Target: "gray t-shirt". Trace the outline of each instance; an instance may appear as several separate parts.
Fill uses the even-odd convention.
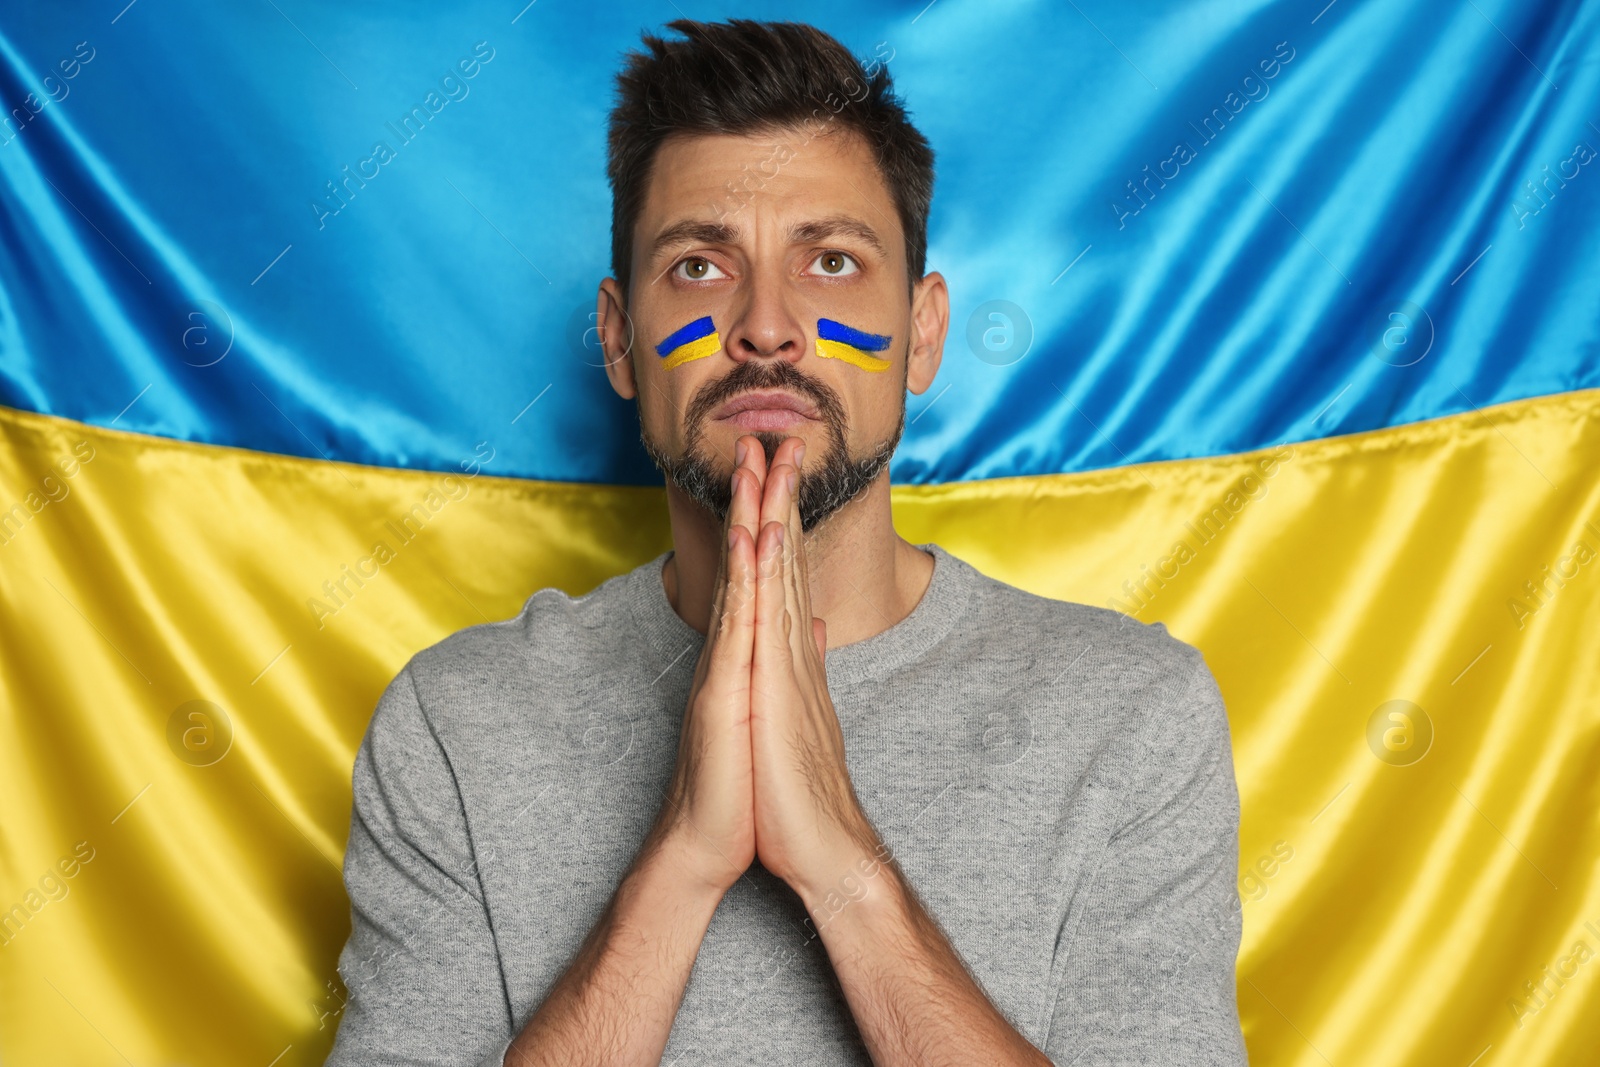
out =
[[[857,798],[909,880],[991,1000],[1016,1029],[1059,1064],[1245,1064],[1236,1004],[1238,799],[1224,702],[1200,652],[1166,632],[1107,609],[1039,597],[990,578],[935,544],[923,545],[936,561],[929,589],[909,616],[875,637],[827,651],[825,666]],[[330,1064],[495,1064],[572,959],[636,855],[662,804],[702,636],[673,612],[661,582],[665,553],[579,598],[543,588],[510,620],[466,628],[416,655],[383,693],[354,763],[352,823],[344,867],[354,926],[338,967],[349,990]],[[870,1064],[821,940],[793,890],[757,863],[723,897],[702,943],[662,1064]]]

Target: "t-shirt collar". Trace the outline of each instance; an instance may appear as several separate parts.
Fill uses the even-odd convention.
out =
[[[949,632],[970,603],[970,590],[975,571],[966,563],[932,542],[915,545],[934,556],[934,569],[928,588],[911,613],[890,628],[864,640],[827,650],[825,667],[831,689],[881,677],[927,653]],[[686,667],[691,673],[705,638],[677,614],[667,598],[661,575],[665,562],[672,553],[670,549],[630,572],[626,580],[626,592],[635,622],[644,633],[663,670]]]

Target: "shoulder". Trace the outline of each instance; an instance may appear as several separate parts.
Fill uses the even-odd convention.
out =
[[[1180,813],[1193,807],[1192,820],[1225,836],[1235,832],[1239,816],[1230,727],[1221,691],[1201,649],[1173,635],[1162,622],[1145,623],[1112,609],[1036,595],[980,574],[974,585],[972,631],[990,634],[989,641],[1010,644],[1031,639],[1039,649],[1039,665],[1030,677],[1043,694],[1035,704],[1062,726],[1073,747],[1086,753],[1116,798],[1110,828],[1117,837],[1139,828],[1184,825]]]
[[[590,674],[596,656],[612,656],[627,633],[626,573],[608,579],[589,592],[576,597],[556,587],[542,588],[528,597],[519,613],[512,618],[465,627],[414,653],[400,674],[409,676],[422,711],[432,719],[458,718],[474,709],[487,714],[502,704],[525,701],[535,686],[546,686]]]
[[[989,645],[1026,644],[1042,652],[1042,658],[1057,661],[1081,682],[1092,687],[1137,692],[1145,696],[1180,696],[1206,666],[1199,648],[1172,635],[1163,622],[1146,623],[1113,609],[1035,594],[981,572],[972,564],[956,559],[957,565],[968,570],[969,612],[962,631],[982,637]]]
[[[968,570],[966,590],[969,601],[950,652],[954,658],[978,665],[986,683],[1022,698],[1030,716],[1036,712],[1060,724],[1074,739],[1073,743],[1093,751],[1098,761],[1117,766],[1128,777],[1144,779],[1152,772],[1174,772],[1197,759],[1212,767],[1226,756],[1231,762],[1231,733],[1220,690],[1200,648],[1173,635],[1162,621],[1147,623],[1113,609],[1038,595],[985,574],[969,563],[956,562]]]

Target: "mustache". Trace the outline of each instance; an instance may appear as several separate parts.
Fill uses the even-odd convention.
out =
[[[787,361],[749,360],[738,364],[728,373],[703,385],[691,401],[685,413],[685,423],[694,439],[699,437],[701,428],[714,410],[724,402],[740,394],[757,389],[785,389],[807,398],[815,404],[822,421],[842,433],[846,425],[846,412],[840,395],[828,385],[809,376]]]
[[[798,484],[801,531],[808,533],[857,497],[885,470],[905,427],[905,406],[902,402],[894,432],[856,457],[848,451],[848,415],[840,398],[832,388],[807,376],[785,360],[743,362],[722,377],[703,385],[684,411],[684,448],[677,458],[656,446],[641,419],[639,437],[648,456],[669,481],[718,520],[725,520],[731,504],[731,484],[721,470],[723,462],[702,450],[703,430],[713,410],[728,399],[752,389],[786,389],[810,399],[816,406],[830,443],[807,467]],[[770,464],[785,435],[770,431],[755,432]]]

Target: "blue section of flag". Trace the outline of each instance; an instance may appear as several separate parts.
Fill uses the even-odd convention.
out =
[[[1600,243],[1573,237],[1600,232],[1600,2],[1396,0],[1389,4],[1247,5],[1225,20],[1195,0],[1100,6],[1091,24],[1073,5],[865,4],[816,0],[803,15],[888,71],[938,155],[927,264],[948,281],[952,312],[937,384],[911,406],[891,473],[897,483],[934,483],[1063,472],[1221,454],[1408,423],[1526,397],[1600,386]],[[0,403],[125,430],[317,458],[450,471],[494,449],[487,473],[584,482],[660,485],[639,443],[636,406],[609,388],[594,318],[596,283],[609,273],[611,206],[605,179],[605,119],[621,54],[676,13],[651,2],[596,20],[583,5],[534,5],[514,19],[497,0],[438,5],[233,5],[167,0],[157,12],[137,3],[100,31],[87,29],[80,5],[11,4],[0,33],[0,210]],[[695,17],[795,18],[792,2],[707,0]],[[964,403],[932,403],[948,386]]]
[[[843,343],[867,352],[876,352],[887,348],[890,342],[890,337],[861,331],[827,318],[818,318],[818,338]]]
[[[674,350],[685,344],[705,337],[716,331],[712,317],[706,316],[695,320],[675,331],[656,346],[656,350],[659,356],[666,357]]]

